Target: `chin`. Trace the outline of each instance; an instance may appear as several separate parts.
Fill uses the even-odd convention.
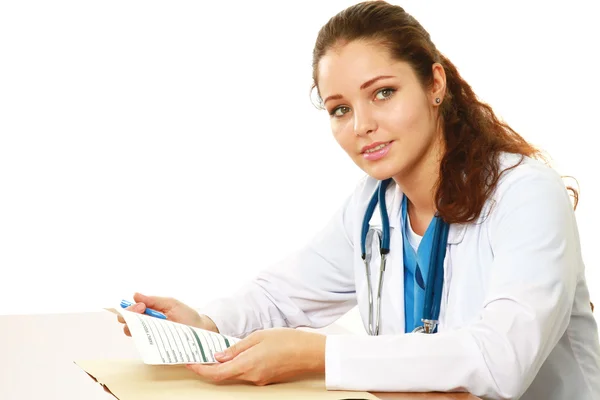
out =
[[[395,170],[394,170],[390,168],[364,168],[363,171],[373,178],[381,181],[384,180],[391,178],[402,172]]]

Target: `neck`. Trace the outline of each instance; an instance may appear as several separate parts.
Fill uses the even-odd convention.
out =
[[[439,146],[432,146],[429,152],[416,164],[405,173],[393,178],[408,199],[409,207],[409,211],[411,218],[417,218],[422,221],[428,223],[436,213],[435,188],[439,176],[440,160],[440,150]]]

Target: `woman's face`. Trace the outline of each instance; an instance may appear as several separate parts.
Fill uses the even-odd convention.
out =
[[[431,91],[424,91],[409,63],[393,60],[385,47],[364,41],[354,41],[339,47],[331,49],[323,56],[318,65],[318,87],[326,109],[330,115],[331,127],[335,139],[357,165],[369,175],[380,180],[392,177],[409,177],[415,169],[431,156],[440,133],[436,127],[437,107],[435,97],[442,99],[438,82],[441,66],[434,67],[434,84]]]

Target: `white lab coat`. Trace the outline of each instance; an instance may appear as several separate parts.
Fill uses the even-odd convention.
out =
[[[396,185],[390,185],[386,194],[391,228],[391,246],[383,285],[380,336],[354,335],[329,335],[326,341],[326,385],[329,390],[394,391],[467,391],[486,399],[561,400],[600,400],[600,349],[597,324],[591,311],[575,217],[570,200],[560,176],[540,162],[525,157],[521,165],[505,173],[478,222],[464,225],[451,225],[446,256],[440,322],[437,334],[404,333],[403,256],[399,214],[402,195]],[[373,178],[365,178],[328,225],[306,246],[280,263],[264,271],[234,297],[216,300],[200,310],[212,318],[222,333],[242,337],[256,330],[273,327],[325,327],[357,304],[365,327],[368,323],[368,300],[364,265],[360,256],[360,229],[365,210],[377,184]],[[375,249],[371,275],[375,293],[379,260]],[[502,167],[514,165],[521,157],[503,154]],[[378,225],[380,210],[376,210],[371,225]]]

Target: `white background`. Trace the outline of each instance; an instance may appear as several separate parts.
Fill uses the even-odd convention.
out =
[[[219,296],[230,294],[257,272],[303,244],[328,220],[362,174],[331,137],[327,112],[315,109],[309,97],[312,49],[319,27],[353,1],[283,2],[247,1],[30,1],[0,2],[0,291],[0,314],[41,313],[96,310],[131,298],[133,292],[173,296],[197,306]],[[597,119],[600,91],[597,60],[599,28],[590,2],[437,2],[407,1],[400,3],[419,20],[483,100],[487,102],[523,136],[549,153],[560,173],[577,177],[582,194],[577,214],[592,299],[600,305],[600,281],[597,233],[592,229],[600,223],[593,206],[600,200],[598,185]]]

